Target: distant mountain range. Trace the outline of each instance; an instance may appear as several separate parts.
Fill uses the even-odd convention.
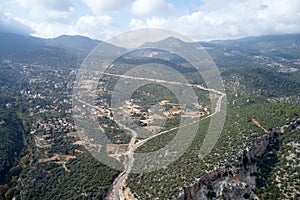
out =
[[[56,38],[50,39],[44,39],[36,37],[19,35],[8,33],[0,33],[0,43],[1,47],[0,52],[0,56],[16,54],[20,53],[24,53],[30,49],[36,49],[48,47],[49,48],[54,47],[59,48],[70,49],[78,51],[87,52],[91,51],[100,41],[91,39],[87,37],[81,36],[71,36],[63,35]]]
[[[288,58],[300,58],[300,34],[285,34],[283,35],[271,35],[267,36],[249,37],[233,40],[217,40],[209,42],[200,42],[201,45],[210,48],[219,49],[223,49],[223,51],[237,51],[246,52],[254,54],[274,56],[278,55],[282,56],[286,56]]]
[[[44,57],[47,57],[48,61],[52,59],[55,62],[61,60],[71,60],[76,63],[81,62],[88,54],[95,47],[102,41],[98,40],[94,40],[83,36],[72,36],[64,35],[51,39],[44,39],[36,37],[19,35],[8,33],[0,33],[0,58],[11,58],[23,60],[29,56],[38,62],[43,62]],[[273,56],[280,55],[281,57],[292,58],[300,58],[300,34],[289,34],[287,35],[274,35],[268,36],[250,37],[234,40],[218,40],[207,42],[199,42],[199,44],[206,48],[208,51],[214,57],[224,56],[224,53],[229,52],[234,52],[245,53],[255,55],[260,55]]]

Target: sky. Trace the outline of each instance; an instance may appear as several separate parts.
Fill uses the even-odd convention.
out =
[[[200,40],[205,41],[219,39],[234,39],[243,37],[275,34],[300,33],[300,0],[294,0],[198,0],[0,0],[0,32],[10,32],[20,34],[29,34],[35,36],[46,38],[52,38],[63,34],[72,35],[81,35],[90,37],[96,39],[104,40],[109,38],[118,33],[141,28],[160,28],[172,30],[185,35],[195,40]]]

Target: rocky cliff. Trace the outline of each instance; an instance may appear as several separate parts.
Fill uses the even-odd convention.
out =
[[[184,190],[177,199],[180,200],[216,199],[258,199],[255,192],[258,187],[264,187],[265,179],[271,168],[277,161],[276,153],[279,149],[279,133],[286,133],[300,128],[300,119],[299,119],[281,127],[277,127],[269,130],[269,133],[259,137],[252,139],[251,144],[247,149],[243,150],[241,154],[237,158],[239,166],[237,167],[220,168],[216,170],[203,174],[194,184],[184,188]]]

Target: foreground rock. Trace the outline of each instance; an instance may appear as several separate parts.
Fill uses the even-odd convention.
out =
[[[255,192],[258,187],[264,187],[266,171],[265,167],[270,168],[276,163],[272,162],[277,159],[275,152],[279,150],[279,133],[286,133],[300,128],[300,118],[287,125],[270,129],[268,134],[252,139],[252,143],[249,148],[245,149],[238,158],[238,166],[234,167],[222,168],[203,174],[194,184],[184,188],[184,190],[177,200],[186,200],[209,199],[258,199]]]

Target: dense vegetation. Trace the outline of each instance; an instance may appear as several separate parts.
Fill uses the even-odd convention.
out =
[[[7,177],[5,176],[8,172],[11,167],[15,164],[16,159],[18,159],[18,157],[23,147],[23,137],[22,133],[23,133],[21,120],[10,110],[0,110],[0,142],[1,140],[0,149],[0,184],[7,182],[5,181]]]
[[[163,199],[170,199],[176,197],[181,191],[183,187],[192,184],[196,178],[200,176],[207,170],[211,170],[219,167],[238,166],[237,159],[239,151],[250,145],[250,138],[263,134],[262,130],[248,121],[252,117],[258,120],[261,124],[267,128],[271,128],[275,126],[281,126],[299,117],[300,115],[300,108],[286,104],[250,104],[239,108],[230,108],[227,113],[227,119],[220,138],[212,153],[202,160],[199,157],[199,150],[206,132],[209,120],[200,121],[200,128],[194,141],[187,152],[176,161],[166,168],[154,172],[138,174],[131,174],[127,182],[129,186],[140,199],[145,199],[154,197],[159,197]],[[139,152],[147,152],[152,151],[154,146],[158,145],[162,147],[174,137],[174,132],[168,133],[153,139],[137,150]],[[271,162],[270,164],[275,164]]]
[[[19,161],[25,142],[27,123],[22,114],[22,110],[19,101],[20,97],[17,92],[21,84],[20,82],[16,82],[18,74],[13,72],[8,66],[2,64],[0,70],[0,88],[1,92],[0,101],[0,199],[5,198],[10,199],[17,184],[18,176],[22,169],[19,164]]]
[[[107,194],[111,186],[111,184],[114,179],[118,175],[118,171],[112,169],[104,165],[91,156],[88,152],[84,151],[81,153],[75,153],[76,158],[70,160],[66,163],[67,171],[59,164],[52,162],[43,163],[37,162],[32,163],[22,171],[21,177],[22,179],[20,191],[20,196],[24,199],[94,199],[103,199]]]
[[[199,160],[199,150],[208,124],[208,120],[200,121],[200,129],[193,143],[187,152],[179,159],[166,168],[154,172],[130,175],[127,183],[138,199],[144,199],[158,197],[164,199],[168,199],[175,198],[182,190],[182,188],[191,184],[207,170],[211,170],[219,167],[238,166],[237,160],[237,156],[240,150],[250,145],[250,138],[264,134],[262,130],[250,122],[251,117],[258,120],[262,126],[268,129],[284,125],[300,117],[300,109],[297,105],[293,105],[284,103],[270,103],[269,99],[289,95],[299,95],[300,87],[299,82],[267,68],[257,67],[252,67],[248,65],[247,67],[233,67],[221,68],[222,74],[227,91],[228,103],[227,119],[220,138],[212,153],[203,160]],[[277,157],[272,158],[267,155],[263,155],[258,165],[264,170],[260,176],[265,179],[257,179],[258,189],[257,194],[265,193],[265,190],[259,190],[260,188],[264,189],[270,182],[265,182],[272,173],[271,172],[279,161]],[[149,152],[165,146],[174,136],[177,132],[173,131],[151,140],[137,150],[137,152]],[[274,150],[275,154],[282,151],[277,145]],[[269,185],[267,191],[275,187],[274,185]]]
[[[1,49],[0,83],[0,199],[61,199],[102,199],[106,197],[119,172],[102,164],[90,155],[78,142],[76,133],[45,133],[44,125],[52,118],[66,118],[72,122],[70,99],[75,72],[81,60],[99,41],[90,41],[86,43],[83,38],[71,38],[77,41],[65,48],[64,41],[71,39],[65,36],[58,39],[51,46],[48,41],[34,43],[30,37],[19,51],[10,48],[8,54]],[[250,38],[244,41],[214,42],[205,45],[210,47],[209,51],[219,66],[226,89],[228,104],[227,118],[221,136],[211,154],[203,159],[199,157],[201,147],[210,119],[201,120],[195,140],[187,151],[177,160],[165,168],[153,172],[138,174],[130,174],[126,182],[135,196],[141,199],[169,199],[177,197],[184,187],[194,183],[205,171],[228,166],[238,166],[237,158],[239,153],[250,145],[251,138],[264,134],[262,130],[253,124],[250,119],[254,118],[266,129],[284,125],[300,117],[299,98],[300,91],[299,70],[294,72],[281,72],[282,67],[300,69],[297,59],[299,59],[299,37],[291,36],[285,41],[280,38],[261,38],[257,40]],[[262,170],[257,181],[256,194],[265,199],[285,199],[290,198],[299,199],[299,195],[293,196],[293,191],[299,191],[299,130],[279,136],[279,145],[272,149],[273,155],[263,155],[258,163]],[[167,98],[173,103],[177,103],[173,93],[162,87],[154,87],[150,84],[134,92],[133,97],[140,106],[148,107]],[[203,78],[187,65],[183,64],[184,60],[175,56],[170,60],[180,63],[175,65],[160,58],[155,59],[156,64],[166,65],[179,71],[190,83],[203,84]],[[162,148],[173,138],[177,131],[171,131],[149,141],[135,151],[138,152],[150,152]],[[149,64],[154,59],[128,60],[124,57],[116,61],[116,67],[121,67],[119,72],[124,72],[134,65]],[[130,138],[121,130],[116,131],[111,128],[116,125],[106,117],[98,121],[109,126],[105,130],[112,141],[116,142],[115,136],[122,135],[121,139],[128,142]],[[211,105],[206,92],[196,89],[195,90],[201,104]],[[165,129],[176,126],[180,117],[173,117],[164,124]],[[110,79],[110,91],[118,80]],[[35,142],[39,140],[46,142],[44,146]],[[292,42],[297,44],[296,49],[291,47]],[[102,98],[110,99],[110,93]],[[150,94],[150,98],[145,98],[145,93]],[[210,192],[210,198],[216,195]],[[24,149],[26,139],[28,144]],[[269,46],[265,44],[276,43]]]

